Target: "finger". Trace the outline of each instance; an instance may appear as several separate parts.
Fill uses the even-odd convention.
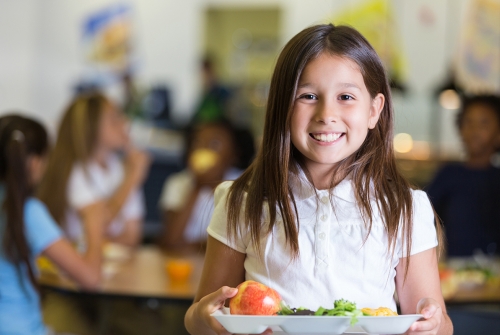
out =
[[[421,321],[414,322],[410,328],[411,331],[430,331],[438,327],[438,322],[435,317],[430,319]]]
[[[422,310],[419,312],[424,315],[422,316],[426,319],[429,319],[435,315],[439,307],[433,304],[423,307]]]
[[[221,308],[224,303],[227,299],[232,297],[235,296],[238,291],[236,288],[232,288],[227,286],[223,286],[222,288],[211,294],[206,297],[209,301],[209,304],[212,310],[214,311]]]

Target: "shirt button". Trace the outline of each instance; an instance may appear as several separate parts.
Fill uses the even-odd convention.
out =
[[[323,232],[319,234],[319,238],[322,239],[324,239],[326,236],[327,235]]]
[[[323,221],[326,221],[328,217],[325,215],[323,215],[319,218]]]
[[[329,202],[329,198],[325,196],[321,198],[321,202],[325,204],[327,204]]]

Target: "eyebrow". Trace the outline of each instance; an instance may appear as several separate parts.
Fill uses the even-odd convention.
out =
[[[338,86],[344,88],[354,88],[360,90],[362,89],[357,85],[355,83],[349,82],[342,82],[344,83],[339,83]],[[305,88],[313,86],[311,83],[306,82],[297,86],[297,89]]]
[[[312,86],[312,84],[310,83],[306,83],[308,82],[301,84],[297,86],[297,89],[304,88]]]
[[[359,86],[354,83],[348,82],[344,82],[346,83],[340,83],[339,86],[346,88],[357,88],[355,89],[361,90]]]

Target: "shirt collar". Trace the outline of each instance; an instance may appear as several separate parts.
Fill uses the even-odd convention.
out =
[[[313,185],[309,182],[305,173],[300,167],[298,173],[290,173],[290,180],[289,184],[296,199],[301,200],[305,200],[312,197],[316,196],[317,193],[320,197],[328,194],[330,190],[319,190],[315,189]],[[346,201],[355,203],[356,201],[353,184],[351,178],[347,177],[338,184],[333,190],[333,196],[342,199]]]

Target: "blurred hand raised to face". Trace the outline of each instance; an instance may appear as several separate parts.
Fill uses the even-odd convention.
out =
[[[143,151],[131,146],[129,146],[126,151],[125,160],[125,172],[128,177],[132,179],[135,185],[141,185],[144,181],[148,173],[151,162],[151,157],[147,152]]]
[[[198,186],[205,185],[214,187],[223,180],[225,172],[234,162],[236,158],[236,154],[232,137],[228,130],[223,127],[216,124],[207,124],[200,127],[194,132],[192,142],[190,155],[188,161],[188,166],[195,176]]]

